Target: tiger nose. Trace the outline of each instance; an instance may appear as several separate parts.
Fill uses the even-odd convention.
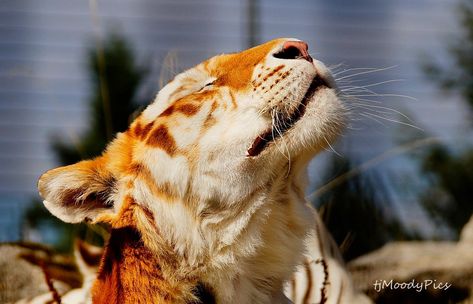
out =
[[[312,63],[313,61],[312,57],[309,55],[308,50],[308,44],[302,41],[286,41],[283,45],[281,51],[275,54],[274,53],[274,57],[282,59],[304,59]]]

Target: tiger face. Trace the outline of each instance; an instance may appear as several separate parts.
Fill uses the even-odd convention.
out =
[[[176,178],[180,180],[194,169],[192,179],[197,181],[191,186],[205,193],[218,193],[218,200],[227,203],[239,201],[242,197],[270,179],[273,174],[278,174],[287,163],[304,163],[335,137],[343,124],[344,110],[337,96],[335,85],[327,69],[321,62],[314,60],[308,55],[306,43],[290,39],[278,39],[239,53],[216,56],[179,75],[160,92],[155,101],[132,127],[144,140],[148,146],[160,148],[152,152],[160,155],[149,156],[149,159],[167,159],[166,164],[155,162],[155,172],[168,172],[177,177],[168,179],[174,183]],[[188,186],[187,181],[179,185],[179,197],[183,196]],[[222,181],[233,186],[234,192],[222,185]]]
[[[281,230],[281,237],[288,239],[285,249],[276,254],[279,265],[285,254],[302,246],[300,241],[293,241],[305,233],[304,223],[303,188],[300,176],[309,160],[338,134],[343,125],[345,111],[337,95],[335,84],[327,68],[320,62],[311,58],[304,42],[294,39],[277,39],[239,53],[218,55],[178,75],[158,93],[156,98],[131,125],[126,132],[119,134],[100,157],[49,171],[40,178],[38,186],[45,205],[51,213],[67,222],[108,222],[115,228],[131,226],[142,235],[147,246],[157,252],[170,251],[186,260],[185,265],[228,265],[235,262],[239,256],[257,256],[270,238],[263,227],[273,219],[272,229]],[[277,271],[289,273],[294,261],[286,268]],[[273,202],[282,202],[276,208]]]
[[[154,121],[158,118],[171,116],[177,108],[177,115],[172,115],[171,121],[181,120],[178,114],[185,114],[185,124],[197,132],[197,128],[206,133],[197,140],[191,136],[182,142],[181,147],[193,149],[200,143],[199,150],[205,154],[222,154],[227,158],[254,163],[261,154],[269,156],[273,161],[284,145],[286,156],[298,157],[307,154],[313,154],[337,133],[343,119],[343,111],[334,89],[334,83],[328,71],[322,63],[312,59],[307,52],[307,45],[299,41],[278,39],[240,53],[216,56],[180,75],[159,93],[156,103],[145,112],[144,116],[147,121]],[[188,118],[196,115],[196,119]],[[207,121],[201,116],[208,117]]]

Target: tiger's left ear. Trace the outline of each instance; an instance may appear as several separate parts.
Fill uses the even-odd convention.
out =
[[[73,223],[84,222],[95,222],[99,217],[115,214],[112,196],[116,191],[116,181],[111,172],[107,169],[103,157],[98,157],[97,159],[82,161],[76,164],[57,168],[44,173],[40,178],[38,182],[38,187],[39,193],[44,200],[45,207],[54,215],[65,222]]]

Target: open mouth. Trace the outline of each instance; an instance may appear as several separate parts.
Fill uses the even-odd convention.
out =
[[[278,120],[277,126],[273,126],[263,133],[256,138],[251,146],[247,151],[247,156],[250,157],[258,156],[269,144],[286,133],[290,129],[294,126],[294,124],[298,121],[304,116],[307,104],[313,97],[318,90],[324,87],[330,88],[330,85],[323,79],[319,75],[315,76],[301,101],[299,105],[294,111],[291,115],[284,119]]]

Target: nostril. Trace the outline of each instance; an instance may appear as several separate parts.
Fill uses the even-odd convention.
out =
[[[283,44],[282,49],[282,50],[278,52],[273,55],[275,58],[284,59],[304,59],[310,62],[314,62],[308,52],[308,47],[307,43],[300,41],[288,41]]]
[[[290,47],[285,48],[279,52],[275,54],[274,53],[274,57],[282,59],[296,59],[302,57],[302,53],[301,52],[297,47],[293,46],[288,46]]]

